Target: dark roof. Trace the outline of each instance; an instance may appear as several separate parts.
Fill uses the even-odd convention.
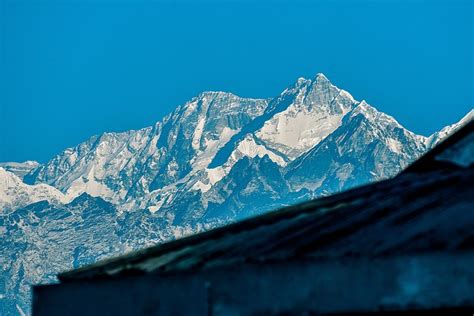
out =
[[[396,177],[323,198],[288,207],[256,217],[199,234],[139,251],[61,274],[57,277],[63,282],[92,278],[105,278],[135,274],[195,270],[249,263],[258,263],[293,260],[323,260],[352,256],[363,256],[374,257],[440,251],[460,251],[474,249],[474,171],[471,154],[474,147],[474,121],[470,123],[424,156]]]

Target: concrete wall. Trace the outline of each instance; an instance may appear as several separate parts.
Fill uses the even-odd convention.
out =
[[[318,312],[325,313],[352,311],[370,311],[411,308],[435,308],[447,306],[474,306],[474,253],[465,253],[456,255],[440,254],[394,258],[333,260],[325,262],[289,262],[281,264],[242,264],[230,269],[216,269],[191,273],[187,272],[171,275],[151,275],[99,281],[39,286],[34,288],[33,313],[37,316],[72,315],[260,315],[288,313],[299,314]]]

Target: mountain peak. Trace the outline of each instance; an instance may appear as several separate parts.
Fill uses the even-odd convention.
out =
[[[365,100],[361,100],[357,105],[355,109],[358,109],[358,111],[369,112],[370,112],[376,109],[374,108],[368,104]]]
[[[296,82],[298,84],[302,84],[308,81],[309,80],[303,77],[299,77]]]
[[[350,113],[350,117],[355,117],[359,115],[361,115],[367,119],[371,121],[373,121],[376,117],[378,111],[367,103],[364,99],[358,103]]]
[[[197,97],[199,99],[201,99],[207,97],[213,97],[211,98],[227,96],[234,97],[239,97],[234,94],[230,92],[218,91],[214,91],[210,90],[208,91],[204,91],[200,93]]]
[[[379,111],[377,109],[370,105],[364,100],[360,101],[356,107],[352,110],[351,117],[354,117],[358,115],[362,115],[369,121],[378,125],[383,126],[391,126],[402,127],[393,117],[389,115]]]
[[[318,82],[329,82],[329,79],[322,73],[317,73],[315,77],[315,81]]]
[[[327,84],[331,84],[331,83],[327,77],[322,73],[317,73],[314,79],[308,79],[304,77],[299,77],[294,84],[293,84],[284,90],[281,94],[281,95],[285,95],[297,93],[302,90],[305,89],[311,88],[315,86],[323,85]]]
[[[190,103],[194,103],[197,101],[203,101],[205,100],[209,102],[214,101],[224,101],[223,103],[225,104],[227,100],[233,102],[245,102],[243,103],[252,102],[267,102],[271,99],[267,98],[261,98],[243,97],[231,92],[221,91],[217,91],[207,90],[209,91],[204,91],[200,93],[189,101],[183,106],[185,106]]]

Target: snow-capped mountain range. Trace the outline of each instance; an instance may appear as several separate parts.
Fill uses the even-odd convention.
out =
[[[209,192],[219,182],[226,179],[238,161],[245,158],[251,159],[267,157],[284,175],[294,174],[295,168],[303,170],[304,161],[315,155],[321,155],[326,145],[336,145],[337,155],[345,158],[361,148],[356,165],[372,157],[371,166],[365,166],[364,180],[351,171],[355,164],[334,161],[327,172],[322,171],[322,176],[336,170],[341,174],[343,168],[348,179],[352,177],[360,183],[392,176],[412,160],[444,138],[473,115],[472,111],[458,123],[447,127],[429,137],[415,135],[398,124],[395,119],[376,110],[364,101],[358,102],[347,92],[334,86],[324,75],[319,74],[312,80],[301,78],[273,100],[240,98],[230,93],[218,92],[205,92],[194,98],[151,127],[119,133],[108,133],[93,137],[73,148],[67,149],[42,166],[34,162],[5,164],[3,168],[24,178],[24,182],[32,185],[47,184],[61,191],[65,195],[59,200],[70,201],[84,192],[117,205],[121,210],[147,209],[153,212],[181,197],[182,193],[195,192],[202,196],[202,203],[213,198]],[[320,191],[327,194],[335,190],[314,182],[315,175],[311,174],[312,182],[305,185],[286,176],[291,191],[303,188],[313,192]],[[13,206],[26,206],[30,201],[26,200]],[[337,190],[349,187],[341,183]],[[366,144],[373,144],[367,152]],[[348,135],[349,131],[358,135]]]
[[[414,134],[399,124],[394,118],[379,111],[364,101],[357,101],[347,92],[335,86],[322,73],[311,79],[300,78],[274,99],[250,99],[223,92],[204,92],[183,105],[151,127],[118,133],[103,133],[60,153],[43,165],[35,162],[0,164],[0,231],[6,235],[1,242],[6,256],[1,258],[0,301],[0,315],[28,310],[28,285],[53,279],[53,275],[59,271],[162,241],[230,222],[306,199],[329,194],[369,182],[393,176],[415,159],[474,117],[473,109],[460,121],[427,137]]]

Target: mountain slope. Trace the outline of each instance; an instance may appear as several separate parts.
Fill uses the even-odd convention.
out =
[[[31,204],[7,214],[0,214],[0,247],[2,251],[0,258],[0,315],[19,315],[21,311],[27,314],[30,310],[29,295],[31,284],[50,283],[57,281],[55,275],[60,271],[74,268],[100,260],[154,244],[211,228],[210,224],[196,227],[182,226],[177,227],[170,225],[158,214],[154,216],[145,211],[119,213],[113,204],[106,202],[102,199],[84,193],[67,204],[53,204],[43,201]]]
[[[381,180],[395,175],[401,170],[425,151],[424,138],[414,134],[403,128],[396,120],[389,116],[380,112],[363,101],[345,116],[342,126],[314,148],[288,166],[287,176],[295,188],[305,187],[315,192],[314,196],[325,195],[373,181]]]

